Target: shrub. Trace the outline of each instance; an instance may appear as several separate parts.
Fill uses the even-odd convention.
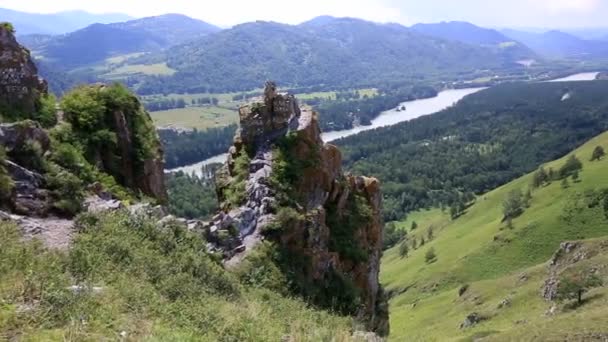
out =
[[[56,98],[52,95],[43,95],[40,100],[40,108],[36,114],[34,115],[33,119],[39,122],[43,127],[47,128],[52,127],[57,124],[57,117]]]
[[[425,262],[430,264],[436,261],[437,261],[437,255],[436,255],[434,247],[430,247],[425,254]]]
[[[0,146],[0,201],[7,200],[11,196],[13,188],[14,188],[14,184],[11,178],[8,174],[5,165],[6,156],[6,152],[4,146]]]
[[[46,161],[43,156],[43,151],[41,145],[37,141],[31,140],[27,140],[23,145],[19,146],[10,152],[10,157],[18,164],[28,169],[37,171],[42,173],[46,170],[47,166]]]
[[[1,26],[9,32],[13,34],[15,33],[15,30],[13,24],[9,22],[0,22],[0,26]]]
[[[605,152],[603,147],[601,146],[596,146],[592,153],[592,156],[590,160],[591,161],[601,160],[605,155]]]

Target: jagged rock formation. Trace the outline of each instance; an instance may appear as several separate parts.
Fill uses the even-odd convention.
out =
[[[40,102],[40,95],[48,93],[48,88],[46,82],[37,76],[37,69],[30,57],[29,51],[20,45],[16,40],[12,32],[4,25],[0,25],[0,114],[6,115],[8,109],[21,113],[32,113],[39,110]]]
[[[217,176],[216,183],[222,210],[204,229],[212,250],[222,251],[228,266],[237,265],[263,239],[275,242],[294,262],[288,266],[290,272],[296,275],[295,280],[301,293],[313,299],[330,298],[347,302],[343,311],[357,315],[367,328],[381,335],[388,334],[388,310],[385,296],[378,280],[382,243],[382,223],[380,185],[377,179],[344,175],[341,169],[341,153],[335,146],[323,143],[316,113],[307,108],[300,108],[292,95],[278,94],[274,83],[267,83],[263,102],[253,102],[239,110],[241,127],[230,150],[228,161]],[[328,292],[330,287],[334,287],[335,292]],[[317,300],[316,304],[323,305],[322,300]]]
[[[65,96],[62,104],[66,121],[71,124],[72,129],[86,149],[86,156],[89,161],[103,171],[115,177],[118,182],[128,188],[137,190],[162,202],[166,202],[167,196],[164,180],[164,155],[160,141],[149,114],[144,110],[138,99],[125,88],[119,85],[108,86],[101,84],[77,88]],[[82,98],[97,104],[96,110],[83,109]],[[100,143],[99,132],[109,132],[112,138]]]

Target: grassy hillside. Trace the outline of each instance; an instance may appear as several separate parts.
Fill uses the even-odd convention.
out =
[[[295,341],[350,341],[351,320],[308,307],[302,300],[290,299],[287,295],[240,283],[237,276],[224,270],[213,256],[203,253],[205,241],[198,235],[174,225],[160,230],[155,222],[136,218],[124,212],[98,217],[86,216],[80,217],[72,247],[69,252],[47,250],[36,241],[24,242],[15,226],[0,222],[0,340],[41,341],[98,341],[103,340],[144,341],[278,341],[288,335]]]
[[[503,201],[512,190],[526,191],[531,184],[533,175],[529,174],[478,198],[463,216],[453,220],[439,210],[421,212],[410,215],[410,220],[417,220],[418,229],[409,232],[409,239],[424,237],[428,240],[427,229],[432,223],[435,238],[416,250],[410,249],[409,257],[401,258],[397,246],[384,255],[381,279],[388,290],[400,293],[391,300],[391,338],[396,341],[408,340],[417,341],[468,341],[475,337],[489,335],[488,340],[524,341],[536,338],[567,340],[589,340],[589,333],[604,331],[608,300],[606,288],[593,290],[590,294],[591,301],[579,308],[573,310],[558,304],[558,313],[551,317],[544,314],[552,305],[541,297],[540,289],[548,274],[545,264],[563,241],[597,238],[608,235],[608,222],[601,206],[591,206],[592,191],[608,187],[608,159],[589,162],[593,150],[597,145],[608,147],[608,132],[595,138],[571,153],[577,155],[583,164],[579,182],[570,181],[565,189],[559,180],[533,191],[530,206],[522,215],[514,219],[512,230],[503,221]],[[472,311],[490,318],[472,328],[463,330],[458,327]],[[438,259],[432,263],[425,262],[425,255],[430,248],[434,248]],[[544,166],[557,170],[565,163],[567,156]],[[608,254],[598,254],[590,263],[605,264]],[[469,289],[460,298],[457,291],[466,283]],[[499,303],[508,298],[509,306],[498,309]],[[409,228],[412,222],[403,222],[399,225]]]

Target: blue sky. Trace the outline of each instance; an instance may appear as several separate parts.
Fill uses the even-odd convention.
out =
[[[362,18],[379,22],[397,22],[408,25],[419,22],[432,22],[444,20],[465,20],[479,25],[495,27],[593,27],[608,26],[608,0],[374,0],[212,0],[52,0],[0,0],[0,7],[32,12],[50,13],[59,11],[80,9],[96,13],[121,12],[137,17],[156,15],[164,13],[181,13],[222,26],[228,26],[254,20],[271,20],[295,24],[319,15],[348,16]]]

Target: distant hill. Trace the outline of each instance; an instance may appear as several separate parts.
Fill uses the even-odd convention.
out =
[[[29,13],[0,8],[0,18],[4,21],[12,22],[15,27],[17,35],[40,34],[62,34],[74,31],[95,23],[110,23],[130,20],[134,18],[127,15],[118,13],[98,14],[94,14],[82,11],[69,11],[50,14]]]
[[[554,30],[543,33],[536,33],[507,29],[502,31],[503,34],[526,45],[536,52],[547,57],[560,58],[581,58],[588,59],[608,57],[608,42],[596,40],[586,40],[570,34],[560,31]]]
[[[113,56],[138,52],[153,52],[203,36],[221,29],[199,20],[176,14],[168,14],[160,16],[151,17],[118,23],[104,24],[94,24],[73,32],[63,35],[51,37],[38,35],[21,37],[20,41],[36,53],[35,54],[64,67],[76,67],[102,61],[107,58]]]
[[[211,33],[217,32],[222,29],[200,20],[194,19],[184,15],[178,14],[165,14],[165,15],[150,17],[118,23],[109,24],[109,26],[120,29],[131,31],[141,31],[152,35],[158,39],[162,40],[164,45],[175,45],[195,39]]]
[[[536,58],[535,53],[526,46],[519,42],[504,35],[496,30],[479,27],[470,23],[453,21],[454,22],[445,22],[430,24],[417,24],[411,27],[412,30],[427,35],[452,41],[456,41],[468,44],[492,48],[497,50],[511,58],[527,59]]]
[[[467,22],[460,22],[455,21],[451,22],[445,22],[426,24],[417,24],[411,27],[412,30],[428,35],[461,42],[474,45],[497,45],[506,42],[510,42],[512,40],[496,30],[483,28],[477,26]]]
[[[310,86],[371,85],[380,81],[416,77],[421,79],[451,72],[463,74],[480,69],[495,69],[513,65],[516,59],[505,56],[503,52],[427,36],[397,24],[378,24],[357,19],[321,17],[297,26],[268,22],[256,22],[239,25],[174,48],[167,52],[169,66],[179,71],[173,77],[149,81],[141,90],[157,91],[161,86],[168,90],[203,91],[211,89],[221,91],[241,90],[258,87],[259,79],[272,78],[287,86]]]

